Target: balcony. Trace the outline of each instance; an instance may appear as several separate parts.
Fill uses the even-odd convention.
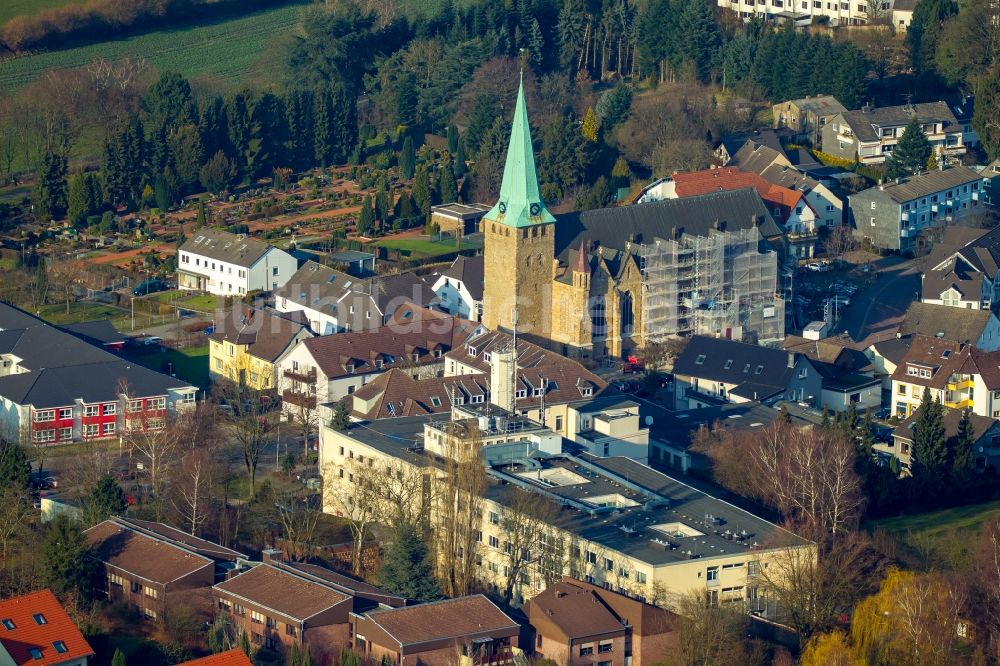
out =
[[[947,385],[947,390],[951,391],[955,391],[967,389],[972,389],[974,386],[974,381],[971,379],[968,379],[955,382],[949,382]]]
[[[316,396],[298,391],[287,390],[282,393],[282,398],[283,402],[306,409],[315,409],[317,405]]]
[[[954,409],[961,409],[972,408],[974,400],[970,399],[966,399],[956,402],[944,402],[945,406]]]
[[[309,370],[304,372],[287,369],[284,370],[283,374],[285,378],[310,384],[315,383],[317,376],[316,368],[310,368]]]

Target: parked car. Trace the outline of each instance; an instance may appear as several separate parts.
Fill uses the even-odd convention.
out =
[[[633,374],[643,372],[645,369],[645,362],[643,359],[633,356],[629,356],[623,365],[622,372],[626,374]]]
[[[164,291],[168,289],[167,283],[159,279],[150,279],[142,282],[134,288],[132,292],[134,296],[144,296],[150,294]]]

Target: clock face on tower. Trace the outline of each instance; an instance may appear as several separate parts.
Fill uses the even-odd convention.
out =
[[[533,216],[537,216],[540,212],[540,208],[539,204],[533,202],[530,206],[530,214]]]
[[[506,213],[506,209],[507,209],[505,202],[500,202],[498,206],[499,212],[502,213]]]

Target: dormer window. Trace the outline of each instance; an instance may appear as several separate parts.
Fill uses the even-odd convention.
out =
[[[469,347],[468,345],[468,354],[471,356],[475,356],[477,355],[477,351],[476,347],[470,345]]]
[[[515,392],[515,397],[518,399],[526,398],[527,396],[527,391],[524,389],[520,389]]]
[[[584,387],[582,390],[582,394],[584,397],[588,397],[592,396],[593,391],[592,387]]]
[[[544,388],[540,387],[538,387],[533,389],[533,396],[538,397],[544,395]]]
[[[355,367],[353,363],[351,364],[347,364],[346,366],[346,370],[348,374],[353,374],[355,370]]]
[[[491,353],[487,352],[483,354],[483,360],[488,363],[491,362]]]
[[[918,376],[918,370],[916,367],[912,366],[908,366],[907,369],[907,375],[910,376]]]

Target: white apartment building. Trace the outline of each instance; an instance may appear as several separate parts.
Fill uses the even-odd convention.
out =
[[[769,19],[790,20],[799,25],[808,25],[818,18],[826,16],[832,26],[853,25],[861,25],[867,23],[869,15],[867,0],[718,0],[718,6],[736,12],[745,20],[759,15]]]
[[[240,296],[255,291],[274,291],[285,284],[297,269],[297,260],[285,251],[255,239],[219,230],[202,227],[182,245],[178,252],[178,285],[180,289],[202,291],[221,296]]]

